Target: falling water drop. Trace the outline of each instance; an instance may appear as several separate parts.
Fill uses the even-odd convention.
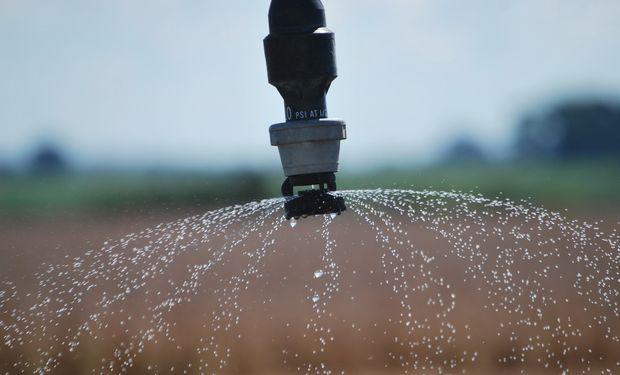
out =
[[[316,303],[320,300],[320,296],[319,295],[315,295],[312,297],[312,301],[315,303]]]
[[[295,228],[297,225],[297,221],[295,219],[291,219],[290,222],[290,224],[291,228]]]
[[[322,270],[316,270],[314,273],[314,277],[317,279],[322,277],[324,275],[324,271]]]

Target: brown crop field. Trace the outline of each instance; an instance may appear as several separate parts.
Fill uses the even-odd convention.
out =
[[[604,337],[620,333],[620,319],[616,317],[596,327],[597,318],[612,316],[603,307],[590,305],[588,295],[575,293],[573,279],[580,268],[562,257],[541,260],[535,265],[516,256],[510,266],[514,281],[513,285],[498,285],[487,277],[501,271],[502,253],[493,249],[507,248],[509,241],[498,237],[479,242],[487,255],[482,269],[476,269],[477,260],[451,256],[455,244],[415,223],[404,223],[400,228],[407,233],[393,240],[408,240],[423,252],[409,253],[398,245],[396,252],[377,238],[381,236],[353,214],[346,214],[325,227],[322,219],[310,218],[294,228],[284,227],[273,234],[273,243],[258,260],[250,256],[265,240],[258,232],[250,233],[238,251],[233,250],[216,271],[202,276],[198,290],[174,308],[165,310],[162,319],[169,323],[154,339],[132,348],[132,337],[148,328],[148,301],[158,291],[169,291],[187,281],[188,268],[205,262],[208,254],[228,240],[224,236],[212,240],[207,248],[197,248],[177,258],[164,275],[118,304],[104,318],[106,325],[95,328],[91,336],[83,339],[75,352],[64,351],[53,374],[120,373],[123,364],[110,360],[118,349],[138,352],[124,373],[189,373],[268,374],[317,373],[325,363],[334,374],[390,374],[399,373],[422,374],[559,374],[568,367],[571,373],[600,373],[604,369],[620,370],[620,344]],[[107,240],[178,218],[161,214],[148,216],[124,216],[9,222],[0,222],[0,279],[11,281],[22,294],[37,291],[33,274],[45,270],[44,264],[64,264],[88,250],[98,250]],[[36,337],[32,342],[10,349],[0,345],[0,373],[32,372],[33,368],[13,367],[13,362],[36,361],[39,349],[47,346],[46,337]],[[68,331],[97,311],[87,295],[78,312],[59,321],[63,324],[35,330],[36,334]],[[544,280],[547,284],[536,286],[554,299],[534,302],[523,280]],[[609,223],[600,224],[603,231],[617,228],[617,216],[606,214]],[[30,300],[25,296],[11,308],[26,309]],[[333,242],[328,252],[323,235],[326,227]],[[97,287],[112,291],[118,287],[113,280]],[[581,217],[593,222],[600,213],[583,213]],[[549,278],[540,278],[540,270],[551,270]],[[559,250],[570,248],[570,243],[557,243]],[[313,274],[322,269],[328,275],[318,278]],[[543,316],[538,316],[535,307],[543,307]],[[223,360],[227,364],[224,370],[218,369]]]

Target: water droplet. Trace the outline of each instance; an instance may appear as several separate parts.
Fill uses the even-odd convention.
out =
[[[324,275],[324,271],[320,270],[316,270],[314,273],[314,277],[318,279],[319,278],[320,278]]]
[[[315,295],[312,297],[312,301],[315,303],[316,303],[320,300],[320,296],[319,295]]]
[[[338,216],[337,213],[331,213],[330,215],[331,219],[334,219]]]
[[[297,223],[298,222],[294,219],[291,219],[290,222],[291,229],[292,228],[296,227]]]

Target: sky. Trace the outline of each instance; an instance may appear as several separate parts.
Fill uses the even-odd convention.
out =
[[[278,151],[269,144],[268,126],[284,120],[283,103],[276,90],[268,84],[261,40],[268,34],[268,0],[105,0],[0,0],[0,160],[18,161],[40,142],[54,142],[66,149],[77,166],[162,166],[196,169],[279,167]],[[559,98],[591,95],[620,96],[620,2],[616,0],[477,0],[465,1],[435,0],[324,0],[329,27],[336,32],[339,75],[328,96],[329,115],[347,120],[349,139],[342,144],[341,168],[420,164],[436,158],[455,137],[472,137],[495,156],[507,153],[516,122],[523,113]]]

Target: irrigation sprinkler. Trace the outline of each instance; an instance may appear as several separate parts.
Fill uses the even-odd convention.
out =
[[[282,195],[288,198],[285,204],[286,219],[325,214],[339,214],[346,210],[344,198],[332,195],[337,189],[335,173],[339,170],[340,141],[346,139],[346,124],[342,120],[328,118],[326,96],[332,82],[337,76],[334,33],[326,27],[325,10],[320,0],[272,0],[269,12],[269,25],[270,33],[264,40],[264,45],[269,83],[276,87],[283,98],[286,122],[270,126],[271,145],[278,147],[285,178],[281,189]],[[303,186],[318,186],[318,189],[307,190],[295,195],[294,188]]]

